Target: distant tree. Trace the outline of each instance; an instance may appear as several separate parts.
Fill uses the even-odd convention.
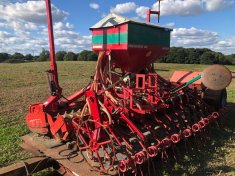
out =
[[[200,54],[197,49],[191,48],[189,49],[188,50],[188,58],[187,56],[188,60],[187,63],[192,64],[200,64]]]
[[[96,52],[92,51],[90,51],[89,53],[88,51],[87,60],[88,61],[97,61],[98,57],[98,54]]]
[[[172,47],[170,50],[170,51],[166,59],[166,62],[169,63],[177,63],[177,61],[181,60],[177,57],[179,57],[178,54],[178,49],[180,49],[176,47]]]
[[[42,49],[42,52],[40,53],[38,58],[37,61],[45,61],[49,60],[50,54],[48,50]]]
[[[181,63],[181,64],[185,63],[185,61],[187,57],[186,53],[184,48],[178,48],[176,52],[177,57],[174,59],[176,59],[176,63]]]
[[[64,56],[67,54],[65,51],[59,51],[57,52],[56,53],[56,60],[59,61],[63,61],[64,60]]]
[[[25,60],[30,61],[31,61],[35,58],[30,54],[26,54],[25,56]]]
[[[207,48],[188,48],[176,47],[172,47],[167,55],[160,58],[158,62],[171,63],[176,63],[195,64],[221,64],[228,65],[235,64],[235,54],[226,56],[223,54],[222,53],[213,51]]]
[[[80,59],[79,58],[79,53],[76,53],[76,60]]]
[[[38,55],[34,56],[33,59],[34,61],[38,61],[39,57]]]
[[[230,54],[232,55],[226,55],[225,58],[226,62],[228,62],[232,64],[233,65],[235,65],[235,54]]]
[[[75,61],[76,59],[76,54],[72,52],[68,52],[64,57],[64,61]]]
[[[96,61],[98,57],[97,53],[93,51],[84,50],[80,52],[77,60],[82,61]]]
[[[9,59],[10,57],[11,56],[7,53],[0,53],[0,62],[3,62]]]
[[[203,53],[200,58],[200,64],[208,64],[206,65],[213,64],[215,61],[215,57],[212,52],[208,51],[207,51]]]
[[[15,54],[11,55],[11,59],[14,60],[18,60],[23,61],[24,59],[24,55],[20,53],[16,53],[18,52],[14,53]]]
[[[87,61],[88,57],[88,51],[86,50],[84,50],[80,52],[77,60],[80,61]]]

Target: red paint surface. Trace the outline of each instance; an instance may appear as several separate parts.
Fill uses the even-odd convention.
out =
[[[127,43],[123,44],[98,44],[92,45],[92,49],[96,51],[109,50],[127,50],[128,48],[128,47]]]
[[[170,80],[170,82],[176,83],[183,84],[187,82],[201,74],[203,73],[201,72],[197,72],[181,71],[175,71],[172,76]],[[199,80],[198,80],[192,84],[198,85],[201,85],[202,82],[200,78]]]
[[[127,32],[128,26],[127,24],[121,24],[121,25],[110,27],[98,29],[92,29],[92,35],[96,35],[111,34],[118,33]]]
[[[158,46],[147,46],[139,47],[142,45],[138,45],[134,46],[137,48],[132,48],[128,47],[128,49],[126,49],[127,45],[123,44],[124,45],[106,45],[105,47],[107,48],[97,49],[93,49],[97,51],[105,49],[106,50],[111,50],[111,54],[112,58],[118,66],[125,70],[126,71],[130,72],[134,72],[136,73],[140,71],[151,63],[158,59],[162,56],[168,53],[169,48],[167,48],[163,49],[162,47]],[[121,48],[120,47],[120,46],[121,46],[122,50],[120,49],[113,49],[117,47]]]

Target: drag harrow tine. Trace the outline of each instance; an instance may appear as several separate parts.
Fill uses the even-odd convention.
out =
[[[118,166],[120,171],[123,173],[128,171],[129,169],[129,165],[128,160],[122,160],[121,162],[120,160],[119,166]]]
[[[171,137],[171,139],[172,143],[176,144],[177,143],[181,140],[181,138],[179,134],[173,134]]]
[[[195,123],[192,127],[192,131],[195,133],[199,132],[201,128],[201,126],[197,123]]]
[[[144,163],[147,159],[147,156],[145,152],[143,151],[139,151],[141,152],[136,153],[134,157],[134,160],[136,164],[140,165]]]
[[[158,147],[156,146],[151,146],[147,148],[148,155],[152,158],[153,157],[157,156],[158,152]]]
[[[191,130],[187,128],[188,129],[184,129],[183,132],[183,136],[184,138],[188,138],[192,135],[192,131]]]

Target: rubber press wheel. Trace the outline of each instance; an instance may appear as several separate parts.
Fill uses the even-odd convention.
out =
[[[220,90],[216,90],[206,89],[204,96],[204,98],[205,102],[214,107],[217,109],[223,108],[227,103],[227,93],[226,89]]]

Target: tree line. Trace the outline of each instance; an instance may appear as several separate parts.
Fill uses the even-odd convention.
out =
[[[235,54],[227,55],[225,55],[219,52],[215,52],[209,49],[205,48],[188,48],[176,47],[172,47],[169,53],[165,56],[160,58],[157,62],[169,63],[192,64],[218,64],[231,65],[235,65]],[[4,62],[15,63],[21,62],[44,61],[48,61],[50,56],[50,54],[48,50],[42,49],[41,53],[38,55],[34,56],[30,54],[22,55],[24,54],[18,53],[11,54],[5,53],[0,53],[0,62]],[[84,50],[79,53],[60,51],[56,52],[55,56],[57,61],[96,61],[98,57],[97,53],[93,51]]]
[[[235,54],[227,55],[225,55],[219,52],[216,52],[206,48],[187,48],[177,47],[173,47],[169,50],[171,51],[166,56],[162,57],[158,60],[158,62],[169,63],[191,64],[204,64],[208,65],[213,64],[234,65],[235,65]]]
[[[43,49],[39,55],[33,56],[32,54],[28,54],[24,55],[21,53],[15,52],[17,53],[12,54],[4,53],[0,53],[0,62],[13,63],[28,62],[39,61],[37,62],[44,61],[48,61],[50,57],[50,54],[48,50]],[[57,61],[96,61],[98,57],[97,53],[93,51],[84,50],[79,53],[69,52],[64,51],[60,51],[56,52],[55,56]]]

